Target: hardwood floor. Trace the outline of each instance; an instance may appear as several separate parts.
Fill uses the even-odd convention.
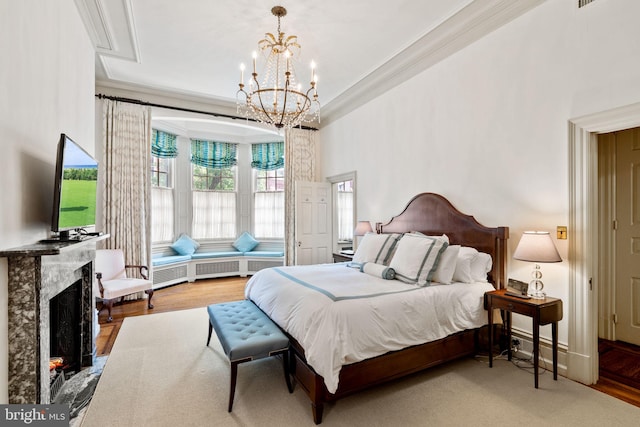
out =
[[[637,406],[640,407],[640,346],[617,341],[610,341],[599,339],[599,379],[597,384],[590,386],[593,388]]]
[[[101,311],[99,316],[100,332],[97,338],[97,350],[98,356],[109,355],[123,321],[126,317],[203,307],[216,303],[239,300],[244,298],[244,287],[248,279],[237,277],[226,278],[200,280],[193,283],[185,283],[161,289],[155,291],[153,298],[154,309],[147,309],[146,300],[130,301],[114,306],[112,312],[113,319],[112,323],[106,323],[107,314],[106,310]],[[640,369],[640,347],[631,346],[637,356],[636,359],[628,357],[614,357],[615,363],[611,363],[611,357],[601,357],[609,348],[610,342],[600,342],[601,363],[606,362],[607,366],[601,366],[599,382],[590,387],[634,405],[640,407],[640,388],[632,388],[633,382],[626,380],[627,385],[619,381],[636,375]],[[620,363],[623,358],[628,363]]]
[[[109,355],[123,321],[127,317],[195,308],[208,306],[210,304],[244,299],[244,286],[249,278],[232,277],[226,278],[199,280],[193,283],[185,283],[161,289],[155,291],[152,299],[153,309],[147,309],[146,300],[126,301],[113,307],[112,312],[113,322],[106,323],[107,315],[106,309],[100,311],[99,318],[100,332],[96,340],[97,356]]]

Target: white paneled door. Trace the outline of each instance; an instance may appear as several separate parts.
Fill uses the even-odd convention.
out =
[[[332,255],[332,222],[331,184],[314,182],[296,182],[295,198],[296,202],[295,230],[296,246],[296,265],[302,265],[316,264],[330,262]]]
[[[616,205],[617,227],[615,232],[616,236],[616,286],[615,293],[617,321],[615,327],[615,339],[622,341],[640,345],[640,127],[623,131],[615,132],[616,144]]]

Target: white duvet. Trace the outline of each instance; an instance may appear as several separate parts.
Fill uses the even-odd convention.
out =
[[[306,266],[282,267],[261,270],[248,281],[245,290],[246,297],[251,300],[303,346],[307,361],[324,379],[328,391],[332,393],[337,390],[340,370],[342,366],[411,346],[443,338],[453,333],[482,326],[488,322],[483,305],[483,294],[493,288],[490,283],[455,283],[448,285],[433,284],[428,287],[419,287],[394,280],[384,280],[339,263]]]

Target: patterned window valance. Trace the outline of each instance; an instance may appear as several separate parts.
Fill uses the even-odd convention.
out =
[[[177,138],[176,135],[154,129],[152,129],[152,136],[151,151],[153,156],[163,158],[176,158],[178,154],[176,142]]]
[[[268,171],[283,168],[285,163],[284,158],[284,142],[273,142],[269,143],[252,144],[252,159],[251,168],[259,170]]]
[[[202,140],[195,140],[191,139],[191,163],[200,166],[216,169],[224,169],[237,165],[237,144]]]

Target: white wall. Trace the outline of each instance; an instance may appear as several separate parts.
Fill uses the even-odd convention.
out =
[[[2,153],[0,157],[0,248],[4,249],[32,243],[47,236],[50,225],[53,183],[57,143],[60,133],[67,133],[90,153],[94,153],[94,50],[72,0],[42,1],[32,0],[0,1],[0,38],[2,45],[2,65],[0,69],[0,129]],[[0,403],[7,403],[7,259],[0,257]]]
[[[640,2],[635,0],[597,1],[579,10],[575,0],[549,0],[530,12],[321,130],[323,153],[323,177],[354,170],[358,173],[357,206],[359,220],[386,221],[400,212],[411,197],[422,192],[436,192],[444,195],[460,210],[488,226],[509,226],[511,233],[509,248],[512,254],[524,230],[535,229],[555,232],[556,226],[569,224],[568,119],[640,101]],[[567,239],[556,242],[564,263],[542,265],[546,293],[564,299],[565,320],[559,326],[560,343],[567,343],[568,283]],[[531,264],[509,259],[509,276],[528,281]],[[530,319],[514,318],[514,326],[530,330]],[[550,336],[550,327],[541,330],[543,336]]]

